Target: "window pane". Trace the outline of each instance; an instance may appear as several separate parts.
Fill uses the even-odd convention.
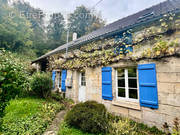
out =
[[[129,89],[129,98],[136,99],[138,99],[138,94],[137,89]]]
[[[86,82],[82,82],[81,86],[82,84],[82,86],[86,86]]]
[[[121,97],[125,97],[125,88],[118,88],[118,96]]]
[[[85,77],[85,73],[84,72],[80,74],[82,75],[80,76]]]
[[[128,77],[137,77],[136,75],[137,71],[136,73],[136,68],[129,68],[128,71]]]
[[[118,73],[118,77],[125,77],[124,73],[124,69],[117,69]]]
[[[85,72],[81,73],[81,86],[86,86],[86,82],[85,73],[83,73]]]
[[[82,81],[81,82],[81,86],[83,86],[84,85]]]
[[[125,79],[118,79],[118,87],[125,87]]]
[[[83,77],[81,77],[81,81],[85,81],[85,78]]]
[[[137,88],[137,79],[130,79],[128,81],[130,89],[131,88]]]

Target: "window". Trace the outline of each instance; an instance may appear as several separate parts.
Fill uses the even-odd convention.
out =
[[[85,72],[82,72],[81,75],[81,86],[86,86],[86,81]]]
[[[117,98],[121,98],[128,99],[136,100],[138,99],[138,95],[137,78],[137,69],[135,68],[128,68],[126,69],[117,69]]]

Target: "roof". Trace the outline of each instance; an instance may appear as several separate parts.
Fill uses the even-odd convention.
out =
[[[159,19],[162,15],[172,11],[180,10],[180,0],[168,0],[159,4],[146,9],[139,12],[135,14],[128,16],[108,25],[90,33],[66,44],[62,45],[59,47],[40,57],[34,61],[33,62],[33,63],[45,58],[58,52],[61,51],[65,50],[67,47],[70,48],[75,47],[81,44],[95,40],[108,35],[112,35],[114,33],[122,31],[126,29],[133,28],[134,25],[145,23],[150,21],[151,20],[155,19]]]

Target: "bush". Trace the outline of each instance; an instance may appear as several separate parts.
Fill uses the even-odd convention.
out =
[[[110,130],[110,134],[113,135],[137,135],[140,133],[136,132],[135,127],[136,129],[136,125],[132,126],[130,123],[129,119],[123,119],[125,120],[120,120],[116,122],[114,122],[110,125],[112,125],[112,129]]]
[[[2,133],[5,135],[37,135],[41,134],[45,131],[47,127],[51,122],[54,117],[55,117],[56,113],[65,107],[57,102],[50,102],[43,99],[27,98],[23,98],[21,99],[17,99],[11,100],[9,104],[5,109],[5,114],[2,120],[3,120],[2,127]]]
[[[112,115],[111,127],[110,126],[109,131],[110,135],[164,135],[164,133],[156,128],[157,127],[151,127],[151,128],[146,125],[142,124],[143,123],[138,123],[134,121],[127,118],[123,118],[119,116],[114,116]]]
[[[58,92],[54,92],[56,93],[51,93],[51,98],[56,101],[62,102],[64,99],[62,95]]]
[[[37,96],[45,98],[49,96],[50,95],[53,83],[51,78],[49,74],[45,73],[35,73],[32,77],[31,84],[31,88],[32,90]]]
[[[15,98],[15,97],[24,95],[25,91],[26,93],[29,87],[28,75],[29,75],[26,69],[25,64],[22,64],[22,61],[14,57],[14,56],[12,53],[4,51],[5,50],[0,50],[0,117],[3,115],[3,111],[6,105],[9,100]]]
[[[65,118],[65,122],[69,125],[73,127],[78,128],[85,132],[94,133],[106,133],[109,126],[109,121],[106,108],[105,107],[103,104],[100,104],[94,101],[88,101],[84,103],[80,103],[74,106],[67,114]]]

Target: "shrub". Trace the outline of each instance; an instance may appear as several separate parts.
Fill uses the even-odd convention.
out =
[[[21,99],[15,99],[10,101],[8,106],[5,109],[5,114],[2,120],[3,120],[2,127],[2,133],[5,135],[37,135],[41,134],[45,131],[47,127],[55,116],[57,112],[64,108],[65,107],[57,102],[50,102],[43,99],[27,98],[23,98]]]
[[[65,118],[65,122],[69,125],[74,127],[79,128],[83,131],[85,132],[96,133],[103,133],[107,132],[107,131],[109,124],[108,115],[107,111],[104,105],[102,104],[100,104],[94,101],[88,101],[84,103],[80,103],[74,106],[67,114]]]
[[[51,78],[49,74],[45,73],[35,73],[32,77],[31,84],[31,88],[32,90],[37,96],[45,98],[49,96],[50,95],[53,83]]]
[[[129,120],[127,119],[123,119],[125,120],[120,120],[116,122],[114,122],[110,125],[112,125],[111,131],[110,129],[110,134],[113,135],[138,135],[138,131],[137,133],[135,130],[136,125],[133,126],[131,125]]]
[[[55,100],[56,101],[62,102],[64,99],[62,95],[60,93],[56,92],[55,93],[51,93],[51,98]]]
[[[148,134],[153,135],[164,135],[164,133],[156,128],[157,127],[151,127],[151,128],[146,125],[145,125],[142,123],[138,123],[132,120],[127,118],[123,118],[119,116],[116,116],[112,115],[112,120],[110,124],[111,125],[109,129],[109,131],[110,135],[150,135]]]
[[[3,111],[6,105],[9,100],[15,98],[15,97],[24,95],[24,93],[28,90],[29,86],[28,75],[29,75],[26,69],[25,64],[22,64],[22,61],[19,59],[15,58],[13,54],[9,52],[3,51],[5,50],[0,50],[0,118],[3,114]]]

